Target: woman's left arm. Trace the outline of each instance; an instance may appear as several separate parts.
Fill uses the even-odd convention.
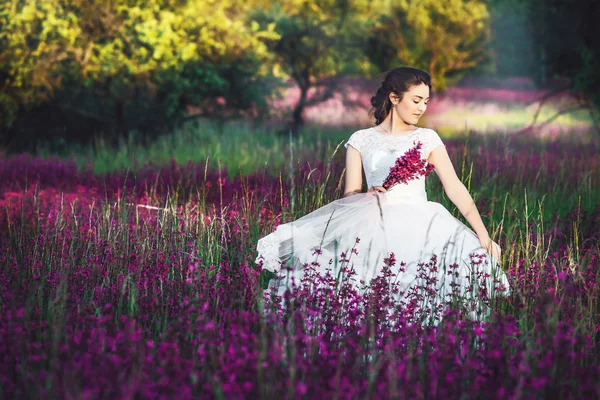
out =
[[[428,155],[428,162],[435,166],[435,171],[441,181],[448,198],[452,201],[474,230],[483,246],[487,248],[490,244],[490,237],[488,232],[484,225],[473,199],[464,185],[460,180],[457,175],[445,147],[443,146],[438,146]]]

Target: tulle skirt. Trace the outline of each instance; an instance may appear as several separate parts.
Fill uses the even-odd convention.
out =
[[[488,295],[509,292],[509,283],[497,260],[482,247],[476,234],[468,227],[450,214],[446,208],[437,202],[427,201],[425,191],[408,195],[395,187],[384,193],[362,193],[334,201],[294,221],[278,226],[275,231],[259,240],[257,261],[265,269],[276,273],[276,278],[271,280],[267,292],[282,295],[294,283],[298,286],[309,266],[323,275],[329,269],[332,276],[338,276],[346,266],[355,272],[354,285],[359,293],[364,293],[372,279],[381,275],[387,263],[394,274],[393,280],[399,297],[406,295],[414,285],[434,285],[434,291],[429,291],[438,302],[444,302],[450,294],[463,295],[472,288],[475,282],[482,283]],[[396,261],[390,266],[391,253]]]

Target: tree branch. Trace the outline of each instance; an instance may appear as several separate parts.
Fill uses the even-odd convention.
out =
[[[580,110],[588,109],[588,106],[584,104],[579,104],[574,106],[568,107],[559,111],[554,115],[538,125],[537,126],[533,123],[513,133],[523,133],[535,127],[539,128],[538,129],[548,125],[560,116],[568,113]]]

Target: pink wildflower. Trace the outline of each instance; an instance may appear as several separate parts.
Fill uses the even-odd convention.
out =
[[[421,151],[422,143],[418,141],[415,146],[410,149],[403,155],[397,158],[394,166],[390,167],[390,173],[383,183],[383,187],[387,189],[397,184],[404,183],[417,178],[417,176],[421,175],[426,177],[434,170],[434,166],[421,158]]]

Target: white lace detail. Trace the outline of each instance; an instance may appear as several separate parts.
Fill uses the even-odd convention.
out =
[[[435,148],[443,144],[439,136],[435,131],[425,128],[418,128],[408,135],[396,136],[383,134],[376,132],[372,127],[354,132],[351,136],[345,146],[351,145],[360,152],[368,187],[381,186],[389,173],[389,169],[394,163],[396,158],[401,156],[419,141],[422,143],[422,158],[427,159],[431,151]],[[425,191],[424,178],[422,177],[411,182],[404,190],[410,190],[413,194],[417,191]]]
[[[275,235],[268,235],[257,242],[257,247],[258,255],[254,262],[259,265],[262,261],[262,268],[275,273],[281,269],[282,262],[279,256],[279,247],[280,245]]]

